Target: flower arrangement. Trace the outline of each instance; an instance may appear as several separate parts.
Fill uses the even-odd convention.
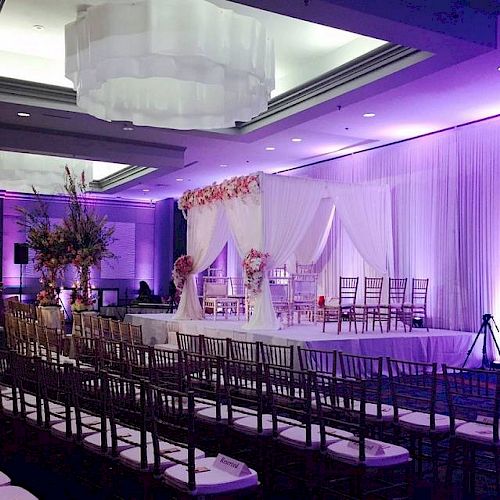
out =
[[[186,191],[181,197],[178,202],[178,207],[183,213],[195,206],[207,205],[216,201],[221,201],[249,195],[254,195],[260,193],[260,188],[259,175],[253,174],[251,175],[231,178],[224,181],[220,184],[215,184],[202,188]]]
[[[109,226],[106,217],[95,214],[86,195],[87,185],[83,171],[81,177],[78,181],[66,166],[64,190],[68,196],[68,212],[63,222],[62,229],[66,246],[66,251],[69,260],[77,269],[80,285],[81,297],[78,301],[81,306],[90,307],[93,303],[90,287],[90,270],[92,266],[99,265],[103,259],[115,257],[109,247],[113,240],[114,226]]]
[[[26,229],[26,243],[35,253],[33,260],[35,269],[41,273],[40,281],[43,288],[37,296],[37,300],[40,305],[57,305],[57,298],[56,289],[58,280],[62,278],[63,270],[69,262],[67,254],[64,233],[61,227],[53,225],[49,217],[47,204],[33,186],[36,202],[35,208],[30,211],[22,207],[17,209],[24,217],[17,223]]]
[[[179,293],[181,292],[184,286],[186,280],[189,274],[192,273],[193,267],[193,260],[191,256],[187,255],[182,255],[175,261],[172,276],[175,286]]]
[[[70,302],[72,311],[76,312],[80,312],[85,311],[92,308],[95,303],[95,300],[92,296],[84,297],[83,293],[75,291],[72,294]]]
[[[245,273],[245,286],[247,287],[249,296],[254,297],[261,293],[262,282],[264,278],[264,272],[268,262],[269,254],[252,248],[245,257],[243,261],[243,266]]]

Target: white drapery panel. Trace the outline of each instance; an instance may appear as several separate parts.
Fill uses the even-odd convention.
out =
[[[311,223],[305,235],[295,250],[293,258],[288,261],[291,270],[295,267],[295,263],[306,264],[315,263],[321,255],[327,242],[329,233],[330,233],[335,212],[335,206],[332,198],[322,198]]]
[[[261,175],[260,180],[261,193],[260,200],[250,197],[233,199],[223,202],[226,209],[227,217],[238,252],[242,259],[253,248],[270,254],[269,267],[282,265],[288,260],[310,226],[321,200],[321,194],[326,192],[323,183],[309,182],[301,182],[296,179],[279,176]],[[280,327],[274,311],[267,275],[262,282],[262,292],[254,300],[254,310],[249,322],[244,328],[261,330],[268,329],[274,330]]]
[[[188,277],[184,286],[175,319],[202,319],[204,315],[198,297],[195,278],[196,274],[207,268],[219,255],[227,241],[229,236],[229,231],[224,209],[220,203],[215,203],[208,206],[197,206],[189,210],[187,222],[187,254],[193,258],[193,272]]]
[[[390,190],[388,186],[364,185],[337,185],[331,185],[337,214],[359,253],[368,264],[379,273],[383,275],[393,274],[393,247]]]

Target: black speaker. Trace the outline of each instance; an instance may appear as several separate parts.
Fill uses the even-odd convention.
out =
[[[28,252],[28,244],[24,243],[14,243],[14,263],[17,264],[27,264],[29,259]]]

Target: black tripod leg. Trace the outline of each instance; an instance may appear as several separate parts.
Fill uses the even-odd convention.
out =
[[[476,343],[483,330],[483,325],[482,325],[475,338],[470,348],[467,353],[467,355],[464,362],[462,366],[464,369],[470,356],[474,349]]]
[[[500,348],[496,338],[489,323],[488,324],[488,328],[495,345],[497,352],[500,358]]]

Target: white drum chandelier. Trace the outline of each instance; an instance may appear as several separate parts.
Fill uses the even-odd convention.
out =
[[[262,24],[253,18],[220,8],[206,0],[145,0],[134,2],[109,3],[90,7],[78,13],[76,21],[66,25],[66,77],[72,81],[77,92],[77,105],[86,112],[101,119],[133,122],[134,124],[178,129],[211,129],[231,127],[238,121],[247,121],[266,110],[274,84],[274,51],[273,44]]]

